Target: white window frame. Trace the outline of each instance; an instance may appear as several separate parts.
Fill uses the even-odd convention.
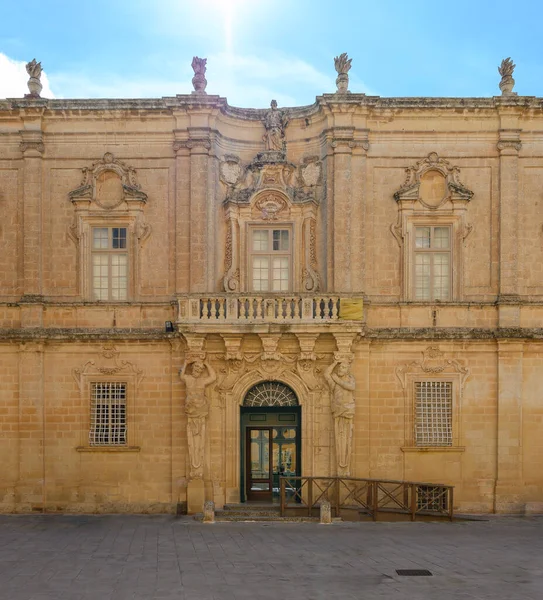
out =
[[[425,304],[456,302],[462,299],[463,295],[463,237],[464,231],[461,217],[448,211],[438,214],[427,215],[415,214],[407,216],[404,221],[401,247],[402,251],[402,279],[403,297],[407,301]],[[415,255],[416,227],[450,227],[450,247],[448,251],[450,255],[450,292],[448,300],[437,300],[433,299],[425,300],[416,298],[415,291]]]
[[[115,224],[113,225],[94,225],[91,227],[90,246],[90,259],[91,263],[89,268],[91,280],[90,284],[93,301],[108,302],[126,302],[131,298],[129,293],[130,287],[130,231],[127,224]],[[124,289],[125,298],[114,298],[113,285],[113,272],[114,266],[112,262],[114,256],[126,256],[126,285]],[[108,281],[107,290],[107,298],[97,298],[95,283],[96,272],[95,271],[95,256],[107,257],[107,277]],[[125,230],[125,248],[113,248],[113,229]],[[95,232],[101,229],[107,230],[107,248],[96,248],[94,244],[95,240]]]
[[[411,248],[412,272],[412,297],[414,301],[421,302],[447,302],[453,300],[453,228],[451,224],[447,223],[422,223],[413,222],[412,231],[412,244]],[[447,298],[438,298],[434,297],[435,280],[435,256],[439,254],[447,254],[449,258],[448,275],[448,285],[449,293]],[[430,256],[429,298],[421,298],[417,297],[417,255],[423,255]],[[449,232],[449,247],[444,249],[433,246],[436,228],[446,228]],[[426,248],[417,247],[417,228],[430,228],[430,247]]]
[[[294,262],[293,257],[294,248],[293,229],[292,224],[252,223],[248,225],[247,234],[248,234],[247,247],[247,269],[249,292],[257,294],[288,294],[293,292],[293,266]],[[260,256],[263,257],[269,257],[269,267],[268,282],[271,288],[267,290],[255,290],[253,276],[253,259]],[[273,257],[288,258],[288,290],[273,290]],[[273,250],[273,231],[289,231],[289,251]],[[254,250],[253,245],[253,232],[259,230],[268,232],[269,247],[267,251],[262,251]]]

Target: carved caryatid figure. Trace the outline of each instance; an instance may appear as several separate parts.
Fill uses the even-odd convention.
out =
[[[207,81],[205,77],[207,59],[197,57],[193,57],[192,63],[191,65],[193,69],[195,74],[192,80],[193,85],[194,89],[193,94],[206,94],[205,89],[207,85]]]
[[[30,77],[28,81],[28,86],[30,93],[25,95],[25,97],[32,98],[39,98],[42,89],[42,85],[40,79],[42,71],[41,63],[37,62],[35,58],[33,60],[26,64],[26,70]]]
[[[202,478],[204,468],[206,423],[209,412],[209,401],[206,395],[206,388],[217,379],[216,372],[208,361],[197,360],[192,362],[186,362],[180,372],[180,377],[186,386],[186,397],[185,412],[187,416],[187,434],[190,465],[190,478]],[[191,373],[186,372],[190,363]],[[207,367],[207,376],[203,373]]]
[[[285,130],[289,122],[285,112],[278,109],[276,100],[272,100],[270,109],[265,114],[263,121],[266,132],[263,138],[266,145],[266,150],[273,151],[285,152],[286,148],[285,135]]]
[[[499,86],[502,92],[502,95],[513,95],[517,93],[512,92],[515,82],[512,76],[516,65],[513,62],[509,56],[508,58],[504,59],[501,64],[498,68],[499,73],[502,77]]]
[[[343,53],[334,59],[335,68],[338,74],[336,81],[337,89],[337,93],[342,94],[349,93],[348,86],[349,82],[348,71],[350,70],[351,66],[352,59],[349,59],[347,53]]]
[[[355,411],[355,402],[354,398],[355,380],[350,371],[348,362],[341,362],[336,360],[324,371],[324,376],[329,386],[331,394],[331,410],[334,422],[336,453],[338,468],[338,476],[348,476],[350,472],[350,462],[352,443],[353,422]]]

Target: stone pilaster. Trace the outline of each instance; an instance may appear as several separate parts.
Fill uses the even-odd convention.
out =
[[[23,296],[34,298],[42,294],[42,162],[44,147],[40,118],[25,120],[25,129],[20,131],[21,140],[20,147],[23,154],[23,285]]]
[[[331,132],[332,137],[331,144],[333,152],[333,263],[333,291],[338,292],[350,292],[352,288],[351,274],[352,270],[352,231],[351,227],[352,217],[352,153],[354,145],[353,137],[354,127],[335,127]]]
[[[19,479],[16,492],[16,501],[23,510],[31,510],[35,507],[44,509],[46,500],[45,496],[44,443],[45,437],[43,384],[44,386],[44,345],[39,341],[20,344],[19,355],[19,436],[20,441],[19,454]]]
[[[503,513],[517,513],[523,510],[524,505],[521,493],[523,488],[522,477],[522,407],[523,385],[523,342],[500,340],[498,344],[498,418],[497,441],[497,476],[495,492],[495,511]]]
[[[208,266],[210,250],[208,246],[208,237],[207,233],[208,223],[209,168],[211,142],[207,131],[193,130],[189,131],[190,137],[186,144],[190,151],[190,211],[188,217],[190,221],[190,277],[189,286],[190,292],[203,292],[207,291]]]
[[[352,188],[351,237],[352,254],[351,259],[351,291],[357,293],[365,292],[366,283],[366,254],[365,231],[366,224],[365,211],[367,192],[367,156],[369,148],[369,129],[357,129],[354,134],[352,159],[353,181],[357,183]]]
[[[173,149],[175,154],[175,258],[175,293],[185,293],[189,290],[190,240],[190,221],[188,217],[190,209],[190,151],[186,137],[186,130],[176,129],[174,133]]]
[[[519,247],[519,217],[518,213],[519,197],[519,152],[521,148],[520,135],[520,129],[513,128],[517,123],[516,117],[509,115],[502,115],[501,119],[502,125],[507,124],[507,128],[500,129],[497,146],[500,156],[499,186],[500,192],[500,269],[499,292],[500,305],[499,314],[499,324],[503,327],[519,326],[520,322],[520,314],[517,305],[519,298],[518,264]]]

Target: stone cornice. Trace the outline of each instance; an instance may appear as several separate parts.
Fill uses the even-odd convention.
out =
[[[168,113],[177,110],[221,111],[225,115],[246,121],[261,121],[268,109],[241,108],[228,105],[226,98],[210,95],[177,95],[177,96],[152,99],[35,99],[13,98],[0,101],[0,113],[18,111],[21,116],[29,112],[44,111],[45,114],[58,111],[75,111],[79,112],[92,111],[163,111]],[[533,96],[483,97],[475,98],[403,97],[385,98],[360,94],[337,95],[333,94],[326,94],[316,98],[316,102],[311,105],[295,107],[283,107],[290,119],[303,118],[320,113],[326,106],[328,111],[345,110],[354,110],[357,106],[372,111],[393,109],[414,110],[457,110],[461,108],[468,110],[501,110],[506,108],[515,112],[525,109],[543,109],[543,99]]]
[[[519,327],[486,329],[480,328],[411,328],[407,327],[391,328],[366,328],[346,323],[342,325],[327,327],[320,326],[304,327],[289,326],[289,333],[338,334],[361,335],[363,339],[370,341],[386,340],[399,342],[413,340],[466,340],[470,341],[485,340],[529,340],[543,342],[543,328],[523,328]],[[37,328],[8,328],[0,329],[0,340],[5,342],[36,341],[63,341],[72,342],[76,341],[135,340],[140,342],[151,341],[166,341],[179,338],[177,333],[166,333],[160,328],[151,329],[135,328]],[[179,331],[184,334],[190,333],[204,335],[210,333],[241,335],[248,333],[254,334],[285,333],[284,326],[277,327],[271,326],[259,326],[248,329],[231,327],[220,331],[204,326],[179,327]]]

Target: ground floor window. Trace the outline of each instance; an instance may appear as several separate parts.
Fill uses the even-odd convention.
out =
[[[97,382],[91,384],[91,413],[89,437],[90,446],[104,445],[113,446],[126,444],[127,436],[126,416],[127,384],[116,382]]]
[[[417,446],[452,446],[452,382],[440,381],[416,381],[415,386],[415,440]]]

